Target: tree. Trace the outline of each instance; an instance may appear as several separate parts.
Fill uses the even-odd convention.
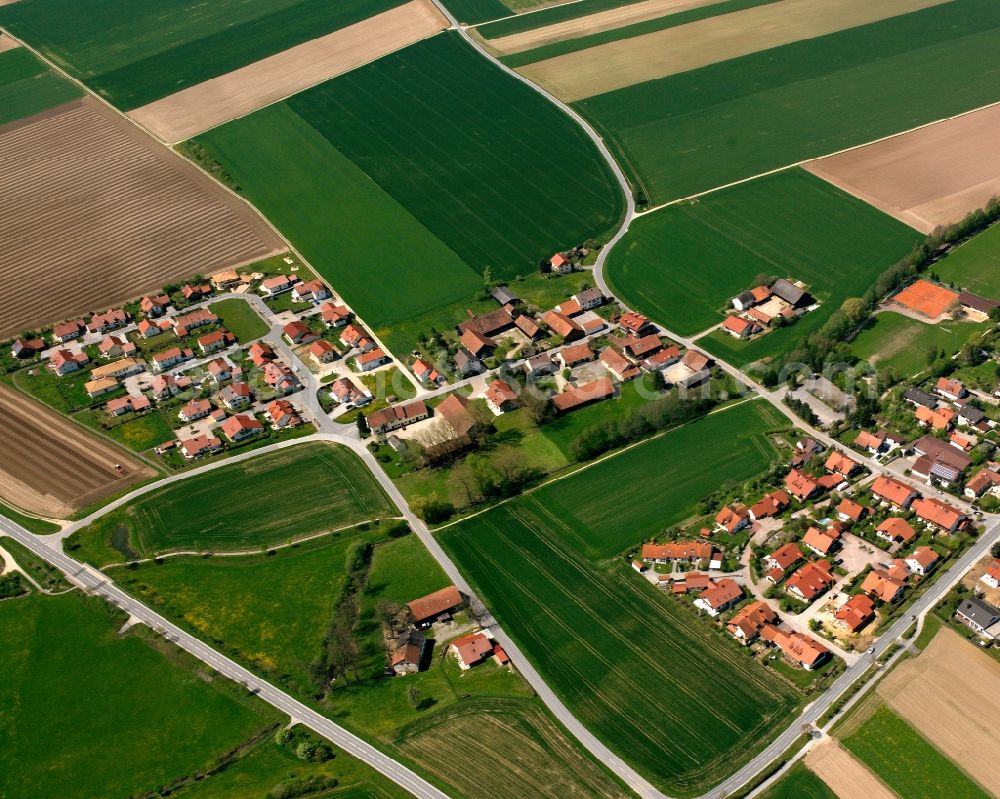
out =
[[[483,501],[482,490],[478,476],[467,461],[462,461],[451,470],[451,487],[459,501],[455,504],[470,505]]]
[[[412,708],[417,709],[420,703],[420,691],[412,684],[407,686],[406,692],[407,700]]]
[[[534,425],[538,426],[544,423],[553,417],[555,410],[549,398],[545,396],[539,391],[532,388],[522,392],[519,398],[521,405],[525,409],[525,414]]]
[[[316,747],[311,741],[304,741],[299,743],[295,750],[296,757],[304,761],[308,761],[312,759],[315,754]]]
[[[384,599],[380,599],[376,605],[376,616],[384,628],[388,629],[392,637],[396,637],[401,630],[405,628],[405,622],[401,621],[402,617],[402,608],[398,603]]]
[[[664,391],[666,388],[666,381],[663,374],[660,370],[654,370],[652,373],[652,387],[655,391],[660,392]]]
[[[427,523],[434,524],[445,521],[451,517],[455,511],[455,506],[451,503],[441,499],[436,496],[432,496],[422,502],[418,503],[415,509],[416,514]]]
[[[494,273],[492,268],[490,265],[486,265],[482,273],[484,285],[488,288],[492,288],[494,281]]]
[[[845,299],[842,304],[840,310],[851,327],[858,325],[868,314],[868,307],[862,298],[851,298]]]
[[[538,270],[540,274],[547,274],[551,273],[551,263],[549,259],[542,258],[538,263]]]
[[[371,431],[364,414],[359,413],[356,419],[356,426],[359,433],[362,438],[367,438],[371,433]]]
[[[995,558],[1000,558],[1000,541],[992,546],[991,551],[991,555]]]

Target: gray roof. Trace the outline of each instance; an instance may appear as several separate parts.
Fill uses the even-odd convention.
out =
[[[604,300],[604,295],[597,287],[591,287],[593,288],[586,289],[574,295],[574,299],[582,305],[586,304],[595,300]]]
[[[933,409],[937,407],[937,399],[933,396],[921,390],[914,388],[910,388],[902,395],[905,400]]]
[[[981,628],[986,628],[1000,620],[1000,610],[985,602],[977,598],[970,598],[963,601],[959,606],[957,610],[958,614],[973,622]]]
[[[509,303],[516,303],[520,302],[520,298],[515,294],[505,285],[500,285],[491,289],[491,296],[495,299],[502,305]]]
[[[754,305],[755,301],[753,294],[749,291],[745,291],[736,296],[736,300],[738,300],[741,305],[746,306]]]
[[[974,425],[984,420],[986,417],[983,411],[973,406],[965,404],[959,410],[959,414],[971,424]]]
[[[782,278],[775,281],[771,286],[772,293],[794,306],[805,304],[813,298],[803,289],[796,286],[788,280]]]
[[[459,348],[455,354],[454,360],[456,367],[461,368],[465,366],[479,362],[479,359],[475,358],[466,348]]]

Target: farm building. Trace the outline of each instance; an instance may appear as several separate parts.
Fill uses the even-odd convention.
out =
[[[452,614],[464,605],[465,601],[458,589],[452,585],[409,602],[407,606],[415,624],[420,625],[426,625],[445,618],[450,618]]]

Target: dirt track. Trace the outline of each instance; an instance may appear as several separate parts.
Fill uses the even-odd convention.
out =
[[[804,39],[812,38],[943,3],[949,0],[783,0],[777,2],[601,45],[527,65],[518,71],[566,101],[574,101],[646,81],[671,75]]]
[[[841,799],[898,799],[897,795],[887,787],[860,762],[833,740],[827,740],[810,750],[805,757],[805,764],[824,781],[831,790]]]
[[[635,3],[585,16],[486,41],[489,46],[501,54],[510,54],[524,51],[552,43],[581,37],[599,32],[617,29],[640,22],[680,12],[685,10],[718,3],[723,0],[641,0]]]
[[[0,497],[6,502],[29,512],[52,518],[64,518],[82,507],[154,474],[152,470],[109,442],[88,433],[66,419],[11,388],[0,383]],[[112,469],[116,463],[126,467],[125,477],[119,477]]]
[[[827,157],[804,165],[807,170],[925,233],[929,233],[937,226],[958,221],[967,213],[983,206],[992,197],[1000,193],[1000,149],[997,145],[997,131],[1000,126],[1000,106],[994,106],[838,155]]]
[[[877,690],[893,710],[993,795],[1000,796],[996,767],[1000,760],[1000,737],[996,732],[996,723],[1000,716],[1000,664],[946,627],[937,634],[930,645],[920,656],[901,665],[879,684]]]
[[[413,0],[405,4],[317,39],[302,44],[229,73],[181,91],[130,112],[130,116],[165,142],[175,143],[270,104],[434,34],[446,28],[449,24],[429,0]]]
[[[284,250],[282,242],[248,206],[230,195],[197,168],[167,150],[111,110],[91,99],[83,99],[0,128],[0,173],[4,176],[0,199],[0,337],[93,310],[102,310],[172,281],[198,273],[207,274]]]

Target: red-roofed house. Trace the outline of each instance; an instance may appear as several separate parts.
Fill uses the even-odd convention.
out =
[[[727,631],[743,644],[748,644],[758,637],[762,629],[767,625],[774,625],[780,622],[778,614],[764,601],[758,600],[742,608],[734,614],[727,625]]]
[[[763,558],[763,564],[766,570],[783,572],[802,559],[803,555],[801,549],[794,543],[787,543]]]
[[[816,495],[820,490],[819,484],[811,477],[797,469],[792,468],[784,479],[785,489],[794,497],[800,501],[804,501]]]
[[[337,306],[329,302],[325,302],[320,307],[320,315],[326,327],[331,328],[336,328],[344,326],[350,321],[352,314],[346,306]]]
[[[990,587],[995,589],[1000,588],[1000,560],[994,559],[989,565],[980,580]]]
[[[611,347],[607,347],[601,352],[600,359],[604,365],[619,381],[624,382],[637,378],[640,374],[640,369]]]
[[[61,376],[77,371],[90,360],[86,353],[75,353],[66,349],[59,349],[52,353],[49,358],[48,365],[52,371]]]
[[[452,640],[449,650],[456,656],[460,669],[467,670],[493,655],[493,643],[482,633],[472,633]]]
[[[297,279],[286,275],[277,275],[262,280],[260,284],[260,290],[263,295],[267,297],[273,297],[292,289]]]
[[[934,391],[941,396],[953,401],[962,399],[968,395],[968,392],[962,383],[956,380],[951,380],[945,377],[940,377],[935,386]]]
[[[182,406],[178,413],[178,417],[183,421],[188,423],[208,416],[212,410],[212,405],[207,399],[195,399]]]
[[[308,349],[311,356],[320,364],[332,362],[338,358],[339,354],[335,347],[328,341],[323,339],[319,339],[309,344]]]
[[[542,320],[546,326],[550,328],[554,334],[560,337],[565,341],[571,341],[582,337],[584,334],[583,328],[576,322],[564,314],[554,310],[550,310],[543,315]]]
[[[62,343],[79,338],[83,334],[85,327],[81,319],[72,321],[55,324],[52,329],[52,337],[55,342]]]
[[[916,547],[914,552],[905,558],[906,565],[911,572],[921,575],[925,575],[932,571],[939,559],[939,557],[935,551],[927,546]]]
[[[728,505],[721,508],[715,517],[715,526],[722,531],[732,534],[742,529],[751,523],[748,509],[743,504],[738,504]]]
[[[582,342],[582,343],[562,348],[556,355],[557,360],[566,368],[572,368],[584,363],[592,361],[596,358],[596,354],[591,348],[589,342]]]
[[[789,593],[806,602],[811,602],[826,591],[836,582],[829,565],[826,561],[819,560],[805,564],[794,573],[785,583],[785,590]]]
[[[551,271],[558,274],[568,274],[572,272],[573,268],[572,262],[560,253],[555,253],[550,259]]]
[[[861,587],[861,591],[884,603],[890,603],[896,601],[902,594],[906,587],[905,581],[892,576],[887,571],[880,569],[874,569],[866,575]]]
[[[805,670],[813,670],[827,660],[830,656],[830,651],[811,637],[799,632],[785,632],[772,625],[768,625],[761,632],[761,639],[779,648],[788,659]]]
[[[856,473],[861,470],[861,466],[856,462],[842,453],[833,450],[829,455],[825,463],[825,469],[829,472],[837,474],[847,479]]]
[[[862,593],[851,597],[836,611],[835,618],[839,624],[851,633],[856,633],[865,626],[874,618],[875,606],[871,598]]]
[[[299,320],[294,320],[283,326],[283,334],[292,345],[307,344],[320,338],[319,334],[311,330],[306,324]]]
[[[838,530],[834,527],[829,527],[824,530],[814,526],[810,526],[807,531],[802,540],[802,544],[821,557],[829,554],[835,549],[839,542],[840,534]]]
[[[749,512],[750,517],[754,520],[776,516],[786,509],[790,504],[790,498],[786,492],[779,490],[775,490],[764,496],[761,500],[750,507]]]
[[[886,446],[886,436],[883,430],[872,433],[862,430],[858,434],[854,442],[855,446],[866,449],[872,454],[876,454],[883,451]]]
[[[968,517],[953,507],[935,498],[920,498],[913,501],[912,508],[917,517],[927,524],[948,532],[954,532],[968,524]]]
[[[872,493],[884,503],[901,510],[908,508],[913,500],[918,496],[917,492],[907,485],[888,477],[878,476],[872,485]]]
[[[232,441],[237,442],[264,432],[264,426],[261,422],[251,415],[247,414],[237,414],[226,420],[221,426],[222,432]]]
[[[891,517],[886,519],[877,526],[876,531],[877,536],[890,543],[895,543],[900,542],[905,544],[910,542],[916,535],[916,533],[910,524],[904,519],[897,517]]]
[[[218,437],[201,435],[193,438],[181,441],[180,446],[182,453],[187,460],[193,460],[203,456],[221,451],[223,447],[222,441]]]
[[[760,327],[755,323],[737,316],[730,315],[725,318],[721,326],[723,331],[738,339],[746,339],[760,331]]]
[[[857,522],[863,519],[868,512],[868,509],[852,499],[846,497],[837,505],[838,518],[844,522]]]
[[[293,428],[301,424],[301,419],[290,402],[285,399],[276,399],[269,403],[265,410],[265,416],[272,425],[273,429]]]
[[[557,411],[561,413],[568,412],[584,405],[614,396],[614,384],[610,378],[603,377],[592,382],[565,390],[552,398],[552,402]]]
[[[708,613],[711,617],[715,617],[739,601],[743,598],[743,588],[731,578],[723,578],[710,588],[706,590],[694,601],[694,605]]]
[[[517,402],[517,394],[505,381],[497,379],[491,382],[484,393],[484,397],[488,405],[495,414],[499,415],[515,407]]]

